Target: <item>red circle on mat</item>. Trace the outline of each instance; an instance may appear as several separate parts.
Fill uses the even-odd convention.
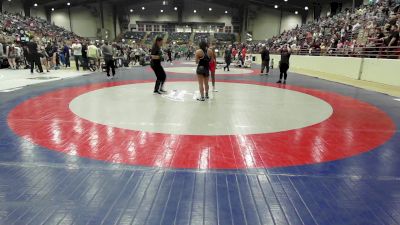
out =
[[[374,106],[356,99],[333,93],[287,85],[284,88],[314,96],[328,102],[334,110],[332,116],[321,123],[307,127],[281,132],[263,134],[243,135],[207,136],[193,135],[176,135],[129,130],[117,128],[99,124],[80,118],[69,110],[69,103],[79,95],[98,89],[128,84],[151,82],[149,81],[125,81],[94,84],[84,86],[67,88],[47,93],[30,99],[20,104],[11,111],[8,117],[8,124],[14,132],[32,142],[52,150],[82,157],[110,162],[153,167],[221,169],[263,168],[280,167],[319,163],[346,158],[371,150],[389,140],[395,132],[396,126],[387,114]],[[278,85],[247,81],[223,81],[229,82],[279,87]]]

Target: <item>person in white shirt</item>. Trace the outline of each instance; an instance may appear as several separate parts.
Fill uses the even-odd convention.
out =
[[[82,46],[79,41],[80,40],[76,40],[72,45],[72,47],[71,47],[74,57],[77,70],[79,71],[79,64],[82,64]]]

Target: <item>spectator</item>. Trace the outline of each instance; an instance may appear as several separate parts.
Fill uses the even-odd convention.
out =
[[[71,49],[72,49],[75,61],[76,67],[76,68],[79,72],[79,64],[82,64],[82,46],[79,41],[80,40],[76,40],[72,45]]]

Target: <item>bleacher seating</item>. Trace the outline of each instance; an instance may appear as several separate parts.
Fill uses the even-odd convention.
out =
[[[145,32],[141,32],[127,31],[126,33],[125,31],[124,37],[125,39],[134,40],[136,42],[141,42],[144,38],[146,34]]]
[[[210,39],[210,33],[196,33],[194,37],[194,43],[198,43],[203,40],[205,40],[209,41]]]
[[[164,38],[165,34],[164,32],[151,32],[151,33],[147,35],[145,43],[147,44],[151,44],[154,40],[156,37],[160,37]]]
[[[174,42],[174,41],[178,43],[188,43],[190,39],[191,33],[187,32],[173,32],[171,33],[170,33],[168,38],[168,42]]]
[[[224,42],[235,42],[236,40],[235,35],[231,33],[214,33],[214,37],[217,41]]]

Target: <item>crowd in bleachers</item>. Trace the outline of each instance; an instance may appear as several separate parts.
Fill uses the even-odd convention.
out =
[[[231,33],[214,33],[214,37],[217,41],[222,42],[233,42],[237,41],[235,39],[235,35]]]
[[[200,43],[200,41],[205,40],[208,42],[210,41],[210,33],[195,33],[194,38],[194,43]]]
[[[44,41],[55,41],[60,42],[66,40],[76,39],[80,38],[75,34],[63,28],[54,25],[41,18],[36,18],[23,16],[19,14],[10,13],[4,12],[0,12],[0,25],[1,29],[0,34],[0,38],[6,41],[13,41],[16,37],[21,38],[26,38],[28,39],[30,35],[41,38]]]
[[[311,23],[304,24],[303,26],[290,30],[284,32],[280,35],[254,45],[253,48],[260,48],[261,43],[267,45],[271,50],[275,50],[286,44],[291,47],[292,51],[296,53],[316,55],[348,55],[372,57],[379,55],[388,55],[393,58],[397,58],[399,54],[399,26],[400,24],[399,1],[385,0],[380,0],[360,7],[354,10],[347,9],[335,15],[323,17]]]
[[[173,32],[169,34],[168,38],[168,42],[173,42],[173,41],[181,43],[188,43],[190,39],[191,35],[191,33],[189,32]]]
[[[126,33],[125,31],[124,38],[127,39],[132,40],[136,42],[139,42],[143,40],[146,34],[145,32],[128,31]]]
[[[165,33],[163,32],[152,32],[148,34],[145,41],[146,44],[152,44],[154,40],[156,37],[160,37],[164,38],[165,37]]]

